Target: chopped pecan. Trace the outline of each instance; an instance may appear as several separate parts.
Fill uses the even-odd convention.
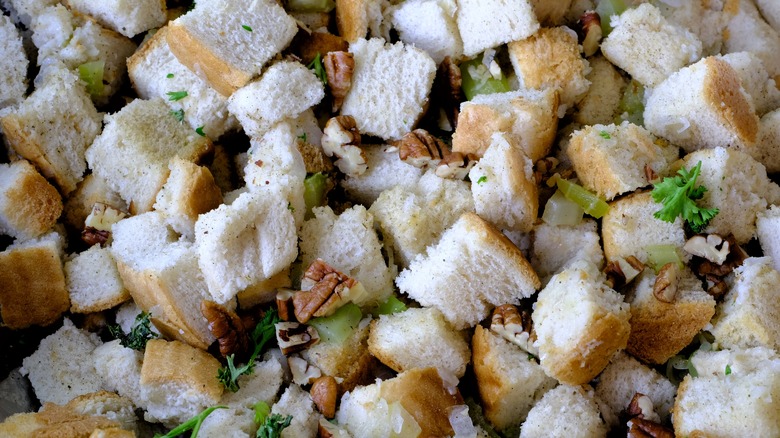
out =
[[[647,396],[638,392],[634,394],[634,395],[627,409],[627,413],[631,418],[636,417],[656,422],[660,422],[660,417],[655,412],[652,400]]]
[[[453,152],[442,158],[435,170],[436,175],[442,178],[447,178],[463,180],[468,174],[471,169],[476,163],[479,158],[475,155],[470,153],[465,155],[459,152]]]
[[[620,257],[607,263],[604,271],[607,278],[607,284],[612,288],[619,288],[629,283],[644,270],[645,266],[641,261],[634,256],[630,256],[625,258]]]
[[[302,290],[295,293],[293,297],[294,312],[297,320],[304,323],[313,317],[327,316],[331,314],[348,301],[352,300],[366,292],[363,286],[356,280],[336,270],[321,259],[316,259],[305,272],[301,284]]]
[[[579,41],[583,48],[584,55],[587,57],[591,56],[596,53],[599,47],[599,44],[602,38],[602,31],[599,14],[592,10],[588,10],[580,18],[577,25]]]
[[[552,174],[557,167],[560,163],[558,159],[554,157],[550,156],[541,159],[537,161],[534,166],[534,177],[537,185],[540,185],[549,179]]]
[[[316,379],[322,376],[321,370],[298,355],[292,355],[287,358],[289,368],[292,374],[293,380],[294,383],[300,386],[313,383]]]
[[[244,355],[248,351],[249,343],[249,336],[242,321],[236,313],[219,304],[212,301],[204,300],[201,303],[201,312],[208,322],[209,331],[216,337],[219,345],[220,354],[224,357],[233,354],[240,356]]]
[[[694,272],[706,279],[709,285],[708,292],[717,299],[721,297],[727,290],[727,286],[724,281],[725,277],[744,262],[748,255],[738,244],[731,233],[721,242],[719,250],[716,245],[714,249],[722,252],[724,248],[728,248],[728,253],[723,262],[719,264],[708,259],[697,255],[690,250],[690,246],[686,242],[686,250],[695,255],[690,264]],[[687,242],[699,237],[696,241],[696,251],[703,248],[702,243],[703,236],[695,236]],[[717,236],[710,234],[704,244],[709,245],[718,242],[719,236],[711,239],[710,236]],[[709,256],[714,259],[717,258],[710,250]]]
[[[276,296],[276,303],[278,311],[279,318],[283,321],[289,321],[293,319],[294,312],[293,301],[294,291],[287,289],[278,289]]]
[[[531,315],[527,310],[519,311],[516,306],[509,304],[504,304],[494,309],[491,321],[490,330],[498,334],[509,341],[517,345],[526,352],[538,357],[538,350],[533,344],[536,339],[536,336],[533,330]]]
[[[330,157],[335,155],[338,159],[334,164],[344,173],[351,176],[359,175],[363,173],[367,170],[366,158],[364,153],[360,147],[361,141],[361,135],[357,128],[355,119],[351,116],[337,116],[328,120],[324,129],[321,141],[322,147],[325,154]]]
[[[707,276],[706,278],[708,286],[707,293],[717,300],[721,298],[725,295],[728,290],[728,285],[723,279],[713,276]]]
[[[310,390],[311,397],[317,408],[327,420],[335,417],[337,397],[338,397],[338,384],[333,376],[322,376],[314,381]]]
[[[351,87],[352,79],[354,68],[354,59],[351,53],[343,51],[334,51],[326,54],[323,60],[323,64],[331,92],[332,100],[332,111],[335,113],[342,107],[343,101]]]
[[[442,158],[450,153],[449,147],[442,141],[429,133],[423,129],[416,129],[406,134],[399,140],[391,143],[398,148],[400,160],[419,168],[423,168],[428,166],[435,167],[442,159]]]
[[[462,76],[459,66],[453,61],[451,57],[447,56],[443,60],[438,67],[433,87],[437,99],[445,113],[448,120],[454,130],[457,126],[460,105],[463,101],[462,84]]]
[[[657,180],[659,176],[658,175],[649,164],[645,164],[644,169],[645,177],[648,182],[652,182],[657,181]]]
[[[81,234],[82,240],[90,246],[97,244],[104,246],[108,243],[111,238],[111,228],[113,224],[128,216],[128,214],[105,203],[98,202],[94,204],[90,213],[85,220],[85,227]]]
[[[319,342],[319,335],[315,328],[307,325],[296,322],[280,322],[275,325],[276,331],[276,338],[279,346],[284,356],[301,351]]]
[[[657,300],[667,303],[673,302],[676,296],[678,287],[680,270],[678,264],[674,262],[671,262],[664,265],[658,273],[653,288],[653,294]]]
[[[682,249],[693,255],[704,258],[715,264],[722,265],[730,252],[730,245],[728,241],[723,239],[718,234],[710,234],[706,236],[702,235],[696,235],[687,240]]]
[[[85,227],[81,234],[81,239],[87,244],[91,246],[99,244],[103,247],[107,243],[111,236],[111,232],[109,231],[98,230],[98,229],[91,227]]]
[[[674,438],[675,436],[672,430],[656,422],[640,418],[634,418],[628,421],[629,428],[628,433],[628,437],[633,438],[643,438],[647,437],[656,438]]]

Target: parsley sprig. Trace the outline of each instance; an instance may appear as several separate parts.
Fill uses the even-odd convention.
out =
[[[194,438],[196,437],[203,422],[207,416],[217,409],[227,409],[227,406],[215,406],[206,409],[164,435],[155,434],[153,438],[173,438],[191,430],[190,438]]]
[[[140,351],[144,350],[147,342],[159,336],[151,330],[150,314],[141,311],[136,317],[129,335],[124,333],[119,325],[109,326],[109,331],[115,338],[120,340],[120,344],[125,347]]]
[[[313,70],[314,74],[318,77],[323,84],[323,86],[327,86],[328,83],[327,76],[324,66],[323,66],[321,54],[318,52],[314,59],[306,66],[311,70]]]
[[[719,212],[718,208],[708,209],[697,206],[695,201],[701,199],[707,190],[704,186],[696,186],[696,180],[700,174],[701,162],[700,160],[695,167],[690,171],[683,168],[678,171],[678,175],[673,177],[665,177],[661,183],[654,184],[654,188],[651,194],[654,201],[663,204],[663,208],[654,213],[654,217],[667,222],[674,222],[677,217],[681,216],[695,233],[700,233]]]
[[[188,92],[186,91],[172,91],[166,93],[170,101],[177,101],[182,99],[188,96]]]
[[[254,349],[246,364],[240,367],[235,367],[235,355],[232,354],[226,357],[227,362],[227,366],[219,369],[217,376],[220,383],[228,390],[235,393],[240,387],[238,383],[238,378],[244,374],[250,374],[253,370],[256,357],[261,353],[265,346],[271,339],[275,337],[275,324],[280,321],[276,309],[271,309],[265,315],[252,332],[251,337]]]
[[[289,426],[292,420],[292,415],[283,416],[278,414],[270,414],[270,407],[264,401],[260,401],[253,406],[255,415],[254,418],[254,422],[259,425],[259,427],[256,433],[256,438],[280,438],[282,430]]]

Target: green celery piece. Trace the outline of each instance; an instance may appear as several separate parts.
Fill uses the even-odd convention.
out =
[[[296,12],[314,12],[327,13],[331,11],[335,8],[335,2],[332,0],[288,0],[286,4],[289,11]]]
[[[407,310],[407,306],[394,295],[392,295],[388,300],[378,306],[377,311],[378,315],[387,315],[402,312]]]
[[[362,318],[362,313],[359,307],[353,303],[347,303],[330,316],[311,319],[308,324],[317,329],[319,335],[322,342],[328,342],[343,343],[354,331]]]
[[[259,401],[253,406],[254,414],[254,422],[257,424],[263,424],[270,413],[271,409],[267,403],[263,401]]]
[[[103,60],[94,61],[85,63],[78,66],[79,78],[86,83],[86,91],[92,96],[102,96],[104,92],[104,85],[103,80],[105,64]]]
[[[316,173],[306,177],[304,181],[304,199],[306,207],[305,217],[309,218],[313,217],[312,210],[315,207],[323,205],[325,199],[325,195],[327,187],[327,176],[322,173]]]
[[[599,0],[595,10],[599,15],[601,24],[603,37],[606,38],[612,30],[610,17],[613,15],[619,15],[627,9],[626,5],[624,0]]]
[[[644,248],[647,254],[647,263],[658,273],[663,266],[669,263],[677,263],[679,268],[683,268],[683,262],[676,246],[668,244],[661,245],[650,245]]]
[[[615,120],[615,124],[619,124],[626,120],[633,124],[642,126],[644,123],[643,115],[644,111],[644,88],[642,84],[632,79],[626,87],[619,103]],[[625,113],[625,118],[622,117]]]
[[[574,183],[559,177],[557,177],[555,182],[558,188],[566,198],[576,203],[588,214],[597,219],[602,217],[609,211],[609,206],[606,201],[578,184]]]
[[[229,407],[220,405],[208,408],[185,422],[164,435],[155,434],[154,438],[173,438],[191,430],[190,438],[196,438],[203,421],[216,409],[226,409]]]
[[[462,90],[466,98],[470,100],[477,95],[506,92],[511,91],[507,79],[502,73],[499,79],[494,78],[482,61],[482,56],[478,56],[474,59],[460,64],[462,80]]]

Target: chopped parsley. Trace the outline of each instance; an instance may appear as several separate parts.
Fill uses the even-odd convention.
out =
[[[599,136],[600,136],[605,139],[610,139],[611,137],[609,133],[603,130],[599,132]]]
[[[287,209],[294,213],[295,209],[291,204],[292,203],[288,202]]]
[[[177,437],[186,432],[192,430],[190,438],[195,438],[205,418],[217,409],[227,409],[227,406],[214,406],[206,409],[164,435],[155,434],[153,438],[172,438]]]
[[[165,77],[169,79],[174,78],[174,74],[172,73],[168,73]]]
[[[717,208],[709,209],[697,207],[695,201],[701,199],[707,190],[704,186],[695,186],[702,164],[700,160],[690,172],[684,168],[680,169],[677,176],[671,177],[665,177],[661,183],[654,184],[654,188],[651,194],[654,201],[663,204],[663,208],[653,214],[655,218],[668,222],[673,223],[677,217],[681,216],[695,233],[700,233],[719,212]]]
[[[488,181],[486,176],[482,176],[478,178],[477,183],[478,184],[480,185]]]
[[[253,30],[250,26],[246,25],[241,25],[241,27],[245,30],[249,32],[253,32]]]
[[[186,91],[171,91],[173,92],[169,92],[165,93],[169,96],[169,101],[177,101],[182,99],[188,96],[188,92]]]
[[[278,414],[271,414],[265,418],[265,420],[258,429],[256,434],[256,438],[280,438],[282,430],[289,426],[292,420],[292,415],[283,416]]]
[[[130,332],[127,336],[118,325],[109,326],[109,331],[115,338],[120,340],[120,345],[129,348],[140,351],[144,350],[147,342],[159,336],[151,330],[150,314],[141,311],[136,317]]]
[[[203,130],[204,127],[202,126],[199,127],[195,129],[197,130],[195,130],[197,134],[203,137],[207,136],[206,135]]]
[[[729,364],[727,364],[725,368],[725,375],[730,375],[732,372],[731,368]]]
[[[254,349],[246,364],[240,367],[236,367],[234,362],[235,355],[226,356],[227,366],[219,369],[217,376],[220,383],[228,390],[235,393],[240,387],[237,381],[241,375],[252,373],[256,357],[260,354],[265,346],[271,339],[275,337],[275,324],[280,321],[276,310],[272,309],[267,312],[252,332],[251,337]]]
[[[298,136],[296,137],[304,142],[308,141],[307,140],[307,135],[305,132]]]
[[[176,118],[176,120],[180,122],[180,123],[183,122],[184,118],[184,110],[182,109],[178,109],[180,110],[171,110],[170,113],[172,115]]]
[[[314,59],[306,66],[311,70],[313,70],[314,74],[318,77],[325,87],[328,84],[327,75],[322,62],[321,54],[318,52]]]

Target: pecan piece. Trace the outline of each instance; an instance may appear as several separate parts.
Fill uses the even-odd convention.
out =
[[[295,316],[298,321],[304,323],[313,317],[329,316],[344,304],[364,294],[366,289],[356,280],[336,270],[321,259],[316,259],[305,272],[301,284],[302,290],[295,293],[293,297],[293,304]]]
[[[533,344],[536,339],[536,336],[533,330],[531,315],[527,310],[519,311],[517,307],[511,304],[505,304],[495,308],[491,320],[490,330],[518,346],[526,352],[538,357],[538,350]]]
[[[310,390],[311,397],[317,408],[327,420],[335,417],[337,397],[338,397],[338,384],[333,376],[323,376],[314,381]]]
[[[293,380],[294,383],[300,386],[310,384],[322,376],[321,370],[298,355],[292,355],[287,358],[288,365],[292,374]]]
[[[287,289],[278,289],[275,299],[278,311],[279,318],[283,321],[290,321],[294,313],[293,308],[293,301],[294,291]]]
[[[340,171],[347,175],[354,176],[364,173],[367,169],[366,158],[364,153],[360,147],[361,141],[361,135],[357,128],[355,119],[351,116],[337,116],[328,120],[324,129],[321,144],[324,152],[328,157],[335,156],[339,159],[334,164],[338,167]]]
[[[85,227],[80,236],[84,242],[91,246],[98,244],[104,246],[111,240],[111,229],[112,225],[128,216],[128,214],[122,211],[104,203],[96,202],[93,206],[91,211],[85,220]]]
[[[630,256],[625,258],[620,257],[607,263],[604,271],[607,278],[607,284],[612,288],[619,288],[629,283],[644,270],[645,266],[641,261],[634,256]]]
[[[309,326],[295,322],[280,322],[275,325],[277,342],[283,354],[286,356],[293,353],[301,351],[319,342],[319,337],[318,333],[314,327]]]
[[[91,246],[98,244],[104,247],[109,240],[111,236],[111,232],[109,231],[98,230],[98,229],[91,227],[85,227],[81,234],[81,239],[87,244]]]
[[[657,180],[659,176],[658,175],[649,164],[645,164],[644,169],[645,176],[648,183],[651,183]]]
[[[323,60],[323,64],[331,92],[332,100],[332,112],[338,112],[342,105],[345,97],[351,87],[352,79],[354,68],[354,59],[351,53],[343,51],[334,51],[326,54]]]
[[[658,301],[668,303],[672,303],[676,296],[678,287],[680,270],[678,264],[674,262],[671,262],[664,265],[658,273],[653,288],[653,294]]]
[[[220,354],[224,357],[233,354],[240,356],[246,353],[249,347],[249,336],[242,321],[235,312],[231,311],[225,307],[212,301],[204,300],[201,303],[201,312],[208,322],[209,331],[216,337],[219,345]]]
[[[459,152],[452,152],[441,159],[435,171],[436,175],[442,178],[447,178],[463,180],[468,174],[471,169],[476,163],[479,158],[475,155],[470,153],[465,155]]]
[[[438,101],[443,109],[450,124],[453,130],[457,127],[457,123],[460,105],[463,101],[462,84],[462,75],[459,66],[447,55],[439,65],[437,70],[433,88]]]
[[[423,129],[416,129],[406,134],[399,140],[390,143],[398,148],[399,156],[401,160],[416,167],[421,168],[429,166],[434,167],[441,161],[444,156],[450,154],[449,148],[446,144]]]
[[[655,412],[652,400],[647,396],[638,392],[633,396],[627,409],[627,413],[631,418],[636,417],[656,422],[660,422],[660,417]]]
[[[629,425],[628,437],[633,438],[643,438],[647,437],[654,438],[674,438],[674,432],[670,429],[656,422],[636,417],[628,421],[628,427]]]
[[[725,261],[730,252],[730,245],[728,241],[723,239],[718,234],[711,234],[706,236],[702,235],[696,235],[687,240],[682,249],[693,255],[704,258],[715,264],[722,265]]]
[[[589,57],[596,53],[599,47],[599,44],[602,38],[602,31],[599,14],[592,10],[584,12],[577,23],[579,41],[583,48],[584,56]]]

